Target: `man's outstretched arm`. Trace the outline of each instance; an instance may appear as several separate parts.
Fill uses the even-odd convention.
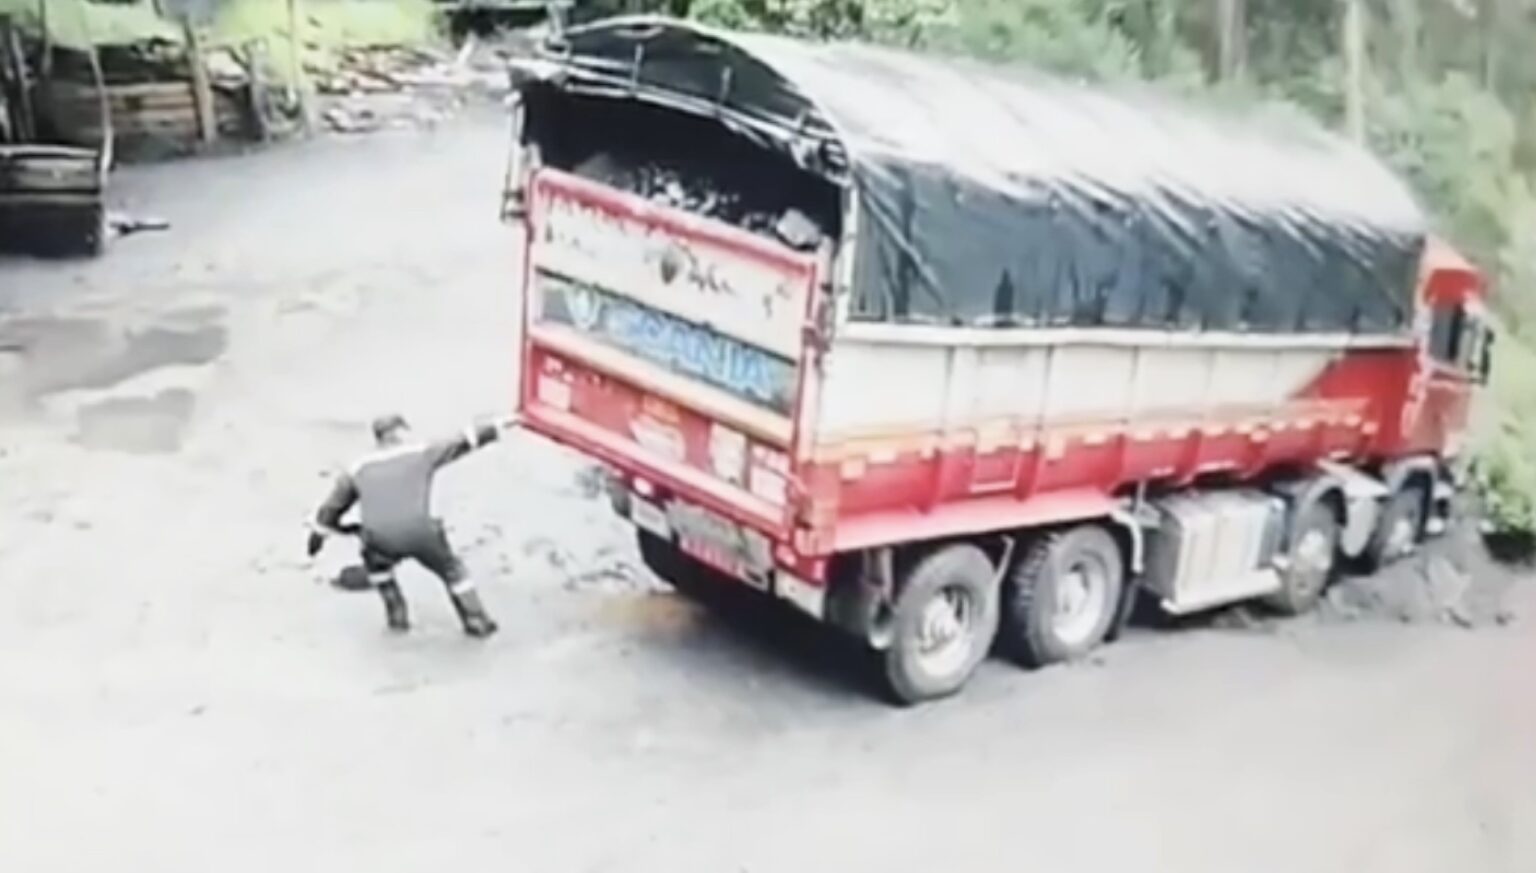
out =
[[[498,440],[503,430],[515,423],[513,419],[508,418],[491,423],[481,423],[472,425],[459,434],[432,444],[430,450],[433,466],[437,468],[453,462],[482,447]]]

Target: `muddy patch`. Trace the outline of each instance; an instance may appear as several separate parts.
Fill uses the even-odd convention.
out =
[[[74,441],[87,448],[141,454],[173,453],[180,449],[195,405],[195,396],[186,389],[172,388],[147,397],[107,399],[82,406],[77,413],[78,428]]]
[[[592,556],[580,557],[554,540],[546,537],[536,537],[522,544],[522,557],[529,569],[556,579],[565,590],[579,590],[613,592],[643,592],[655,589],[625,551],[614,547],[602,547]]]
[[[1418,553],[1372,575],[1347,577],[1331,587],[1318,613],[1324,621],[1389,621],[1407,624],[1442,624],[1472,629],[1510,624],[1517,620],[1521,591],[1531,583],[1529,568],[1510,565],[1495,559],[1473,523],[1466,522],[1422,547]]]
[[[662,593],[651,593],[632,596],[611,598],[603,601],[599,611],[600,621],[609,626],[619,627],[631,632],[648,636],[678,636],[695,631],[699,628],[703,614],[692,604],[678,596]]]
[[[10,393],[29,403],[59,392],[107,388],[152,370],[169,366],[203,366],[220,359],[228,347],[228,334],[220,320],[223,312],[210,306],[168,312],[144,327],[123,328],[100,318],[39,317],[0,322],[0,348],[9,360],[5,368],[16,378]]]
[[[1367,623],[1457,627],[1473,630],[1503,627],[1533,616],[1536,599],[1536,567],[1502,561],[1478,531],[1474,517],[1467,516],[1444,535],[1422,544],[1416,553],[1373,574],[1346,573],[1330,587],[1314,612],[1301,619],[1285,618],[1255,603],[1245,603],[1187,616],[1170,616],[1145,597],[1132,617],[1135,627],[1163,630],[1195,630],[1210,629],[1264,633],[1285,633],[1305,622],[1327,625]]]

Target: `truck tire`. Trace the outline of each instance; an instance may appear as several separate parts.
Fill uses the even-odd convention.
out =
[[[973,545],[955,544],[930,552],[910,568],[897,596],[892,621],[893,639],[883,655],[885,683],[892,700],[904,706],[946,697],[960,691],[989,652],[999,627],[995,568],[985,552]]]
[[[1024,666],[1034,668],[1082,658],[1099,646],[1112,628],[1119,611],[1125,583],[1124,559],[1118,543],[1108,531],[1097,525],[1087,525],[1052,533],[1035,540],[1010,574],[1004,592],[1004,638],[1007,654]]]
[[[1284,615],[1301,615],[1315,607],[1333,578],[1338,556],[1340,525],[1333,508],[1323,501],[1315,501],[1297,519],[1285,565],[1281,572],[1281,590],[1262,599],[1265,605]]]
[[[1372,571],[1381,569],[1412,554],[1424,535],[1426,496],[1416,484],[1408,484],[1391,497],[1379,521],[1366,555],[1367,568]]]

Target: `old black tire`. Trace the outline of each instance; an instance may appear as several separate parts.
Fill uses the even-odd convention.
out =
[[[1424,536],[1426,497],[1420,488],[1410,484],[1392,496],[1378,523],[1366,556],[1368,569],[1375,571],[1411,555]]]
[[[1125,582],[1124,557],[1112,534],[1097,525],[1088,525],[1049,534],[1032,542],[1009,576],[1004,592],[1003,637],[1007,654],[1021,664],[1030,668],[1079,659],[1100,646],[1112,627],[1120,608]]]
[[[1281,572],[1282,587],[1279,591],[1264,598],[1264,604],[1283,615],[1301,615],[1314,608],[1333,579],[1337,563],[1340,527],[1333,509],[1326,503],[1320,501],[1312,503],[1297,519],[1285,565]]]
[[[966,684],[990,649],[998,630],[998,607],[994,565],[984,552],[974,545],[956,544],[940,548],[919,559],[907,573],[896,602],[892,622],[892,642],[883,655],[886,689],[894,701],[907,706],[953,695]]]

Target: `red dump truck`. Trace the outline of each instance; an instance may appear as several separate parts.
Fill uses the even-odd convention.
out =
[[[516,135],[506,211],[527,227],[519,409],[525,426],[607,465],[614,509],[634,523],[645,562],[684,591],[708,584],[750,585],[868,643],[897,702],[912,703],[955,693],[994,647],[1032,667],[1081,657],[1115,636],[1138,593],[1177,615],[1253,599],[1287,614],[1309,610],[1341,567],[1387,563],[1445,527],[1472,395],[1486,377],[1490,335],[1479,273],[1433,235],[1405,187],[1364,152],[1320,132],[1268,120],[1199,114],[1152,96],[1100,93],[1021,72],[865,47],[716,32],[677,22],[632,17],[565,31],[517,71]]]

